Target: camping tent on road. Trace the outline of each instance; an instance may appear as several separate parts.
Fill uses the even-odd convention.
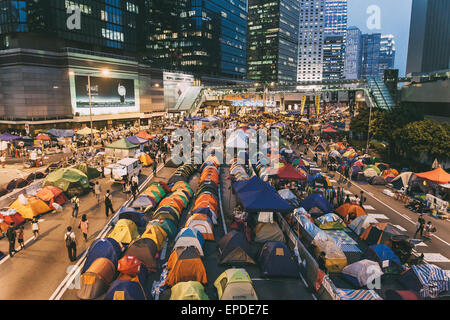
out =
[[[245,269],[229,269],[225,271],[215,280],[214,285],[217,289],[218,293],[219,300],[258,300],[256,293],[253,287],[251,278]]]
[[[98,239],[93,242],[90,246],[87,253],[87,258],[82,270],[82,274],[90,267],[93,262],[99,258],[107,258],[112,262],[114,266],[117,266],[118,261],[120,254],[121,256],[122,248],[118,242],[111,238],[105,238],[103,239]]]
[[[291,252],[284,243],[280,242],[267,242],[262,248],[260,252],[259,260],[259,264],[261,271],[261,275],[264,277],[288,277],[299,278],[299,270],[295,256]]]
[[[232,230],[220,239],[218,244],[219,256],[219,264],[242,265],[251,264],[255,264],[255,261],[252,259],[250,246],[245,237],[244,234],[235,230]]]
[[[170,300],[209,300],[209,299],[204,290],[203,286],[200,282],[196,281],[189,281],[183,282],[178,283],[171,288],[171,293]]]
[[[29,197],[27,198],[22,195],[20,195],[18,199],[11,204],[10,209],[14,209],[25,219],[33,219],[34,217],[52,210],[45,202],[38,198],[34,197]]]
[[[181,247],[174,249],[168,260],[167,267],[169,270],[167,278],[167,283],[169,286],[173,286],[178,283],[182,282],[191,281],[197,281],[206,284],[207,280],[206,272],[198,250],[194,247],[190,246],[188,247]]]
[[[134,239],[136,239],[139,235],[136,224],[131,220],[127,219],[119,219],[114,227],[114,228],[108,236],[109,237],[115,240],[120,243],[127,244],[131,243]]]
[[[72,168],[62,168],[50,173],[44,180],[43,187],[48,186],[54,186],[60,189],[66,193],[69,198],[76,194],[79,195],[84,193],[89,187],[89,180],[86,174],[85,174],[79,170]]]
[[[107,291],[109,286],[114,279],[115,274],[116,270],[116,266],[109,259],[100,257],[93,262],[90,266],[86,272],[81,275],[81,280],[80,289],[77,294],[78,298],[82,300],[91,300],[95,299],[99,297]]]

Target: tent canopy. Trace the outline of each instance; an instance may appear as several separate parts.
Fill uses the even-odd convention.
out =
[[[218,244],[219,250],[219,258],[220,264],[230,264],[234,265],[239,264],[255,264],[255,261],[252,259],[250,246],[245,237],[244,234],[235,230],[232,230],[220,239]]]
[[[127,219],[119,219],[114,228],[111,232],[108,237],[112,238],[118,242],[121,243],[128,244],[130,243],[139,236],[139,233],[138,233],[136,224],[131,220]]]
[[[82,270],[82,274],[90,267],[93,262],[99,258],[107,258],[112,262],[115,267],[117,267],[118,259],[121,254],[122,250],[121,246],[118,242],[111,238],[106,238],[102,239],[98,239],[93,242],[88,249],[87,258]]]
[[[20,138],[20,136],[13,135],[8,133],[4,133],[0,135],[0,141],[12,141]]]
[[[276,175],[282,180],[289,180],[306,181],[307,177],[304,175],[298,172],[291,164],[289,164],[277,169],[274,173],[274,175]]]
[[[299,273],[298,266],[294,256],[284,243],[280,242],[268,242],[262,247],[259,258],[259,263],[261,271],[263,277],[288,277],[299,278]]]
[[[76,133],[72,130],[68,130],[58,129],[53,128],[51,129],[50,129],[46,132],[56,137],[73,137],[75,134]]]
[[[416,173],[416,177],[438,184],[445,184],[450,183],[450,174],[449,174],[444,170],[439,167],[434,170],[426,172],[420,173]]]
[[[188,281],[186,282],[182,282],[178,283],[171,288],[171,295],[170,300],[210,300],[205,292],[203,285],[197,281]]]
[[[316,194],[312,194],[303,200],[300,204],[301,207],[308,211],[312,209],[314,207],[318,207],[324,213],[329,213],[333,212],[333,207],[329,201],[324,197],[322,195]]]
[[[145,144],[149,141],[145,139],[138,136],[132,136],[125,139],[132,144],[137,145]]]
[[[218,293],[219,300],[258,300],[257,296],[252,284],[251,278],[245,269],[236,269],[232,268],[225,271],[215,280],[214,285],[217,289]]]
[[[125,139],[121,139],[119,140],[114,142],[106,146],[106,148],[113,149],[120,149],[124,150],[125,149],[129,150],[131,149],[135,149],[139,148],[139,146],[131,143]]]
[[[86,127],[82,129],[77,131],[76,134],[81,135],[89,135],[93,133],[96,134],[94,133],[99,133],[99,131],[95,129],[91,129],[87,127]]]

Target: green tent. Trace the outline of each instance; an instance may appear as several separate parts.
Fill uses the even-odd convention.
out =
[[[159,226],[165,231],[169,238],[174,239],[177,234],[177,228],[171,219],[158,219],[157,220],[153,220],[149,222],[149,225],[157,225]]]
[[[116,141],[106,146],[106,148],[115,149],[128,149],[126,150],[132,149],[136,149],[140,147],[131,143],[125,139],[121,139],[121,140]]]
[[[100,172],[95,168],[89,167],[86,163],[82,163],[75,167],[77,169],[86,174],[89,180],[91,180],[99,177],[100,176]]]
[[[70,197],[76,195],[83,194],[89,187],[89,181],[88,176],[81,171],[77,169],[73,168],[61,168],[49,174],[44,180],[43,187],[48,186],[53,186],[58,188],[62,190]]]
[[[367,171],[366,170],[371,168],[375,170],[379,176],[381,173],[381,171],[377,166],[373,165],[368,165],[364,167],[363,170],[363,171]]]
[[[200,282],[194,281],[189,281],[185,282],[180,282],[175,285],[171,288],[171,295],[170,300],[209,300],[208,296],[204,291],[204,287]]]

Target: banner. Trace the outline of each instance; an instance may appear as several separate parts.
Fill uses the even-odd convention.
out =
[[[320,110],[320,103],[321,95],[317,95],[316,94],[315,99],[316,114],[318,117]]]
[[[304,108],[306,103],[306,96],[302,96],[301,99],[301,105],[300,114],[303,115]]]

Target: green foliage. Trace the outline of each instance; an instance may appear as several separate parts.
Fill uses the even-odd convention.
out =
[[[350,130],[357,134],[362,134],[367,137],[368,126],[369,120],[369,110],[368,108],[364,108],[359,110],[359,112],[357,116],[352,118],[350,124]]]

